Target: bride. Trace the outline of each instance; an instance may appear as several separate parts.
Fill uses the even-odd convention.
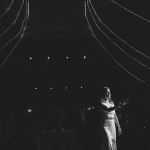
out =
[[[101,118],[100,125],[99,125],[101,137],[102,141],[100,150],[117,150],[116,137],[116,129],[115,124],[117,125],[118,131],[118,133],[119,137],[122,133],[122,131],[119,123],[118,118],[115,112],[116,109],[122,107],[122,106],[127,104],[129,102],[126,100],[124,100],[120,102],[120,103],[115,106],[113,100],[111,99],[111,95],[110,88],[108,87],[103,87],[102,92],[102,97],[99,101],[98,99],[98,106]]]

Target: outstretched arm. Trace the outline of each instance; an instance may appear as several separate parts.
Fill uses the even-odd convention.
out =
[[[120,103],[116,105],[113,107],[108,108],[100,102],[100,99],[98,102],[98,109],[101,109],[109,112],[115,110],[116,110],[116,109],[121,107],[121,104]]]

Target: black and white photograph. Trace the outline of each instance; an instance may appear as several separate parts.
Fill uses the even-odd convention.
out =
[[[150,8],[149,1],[123,0],[0,0],[0,149],[3,150],[150,150],[150,144],[149,140],[150,134],[150,28]]]

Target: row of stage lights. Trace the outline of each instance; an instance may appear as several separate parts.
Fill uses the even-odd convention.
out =
[[[52,58],[49,56],[47,56],[46,59],[49,60]],[[65,59],[70,59],[70,57],[68,56],[66,56]],[[83,59],[87,59],[87,56],[83,56]],[[30,60],[33,60],[33,57],[29,57]]]
[[[84,114],[88,111],[94,110],[96,108],[93,106],[88,106],[85,108],[80,109],[78,110],[82,115],[86,115]],[[32,107],[28,107],[27,110],[28,113],[32,113],[33,112],[33,108]]]
[[[34,90],[38,90],[39,88],[38,87],[34,87]],[[50,90],[54,90],[54,88],[52,87],[49,88]],[[64,89],[68,90],[69,88],[66,86]],[[78,88],[83,89],[83,86],[81,86]]]

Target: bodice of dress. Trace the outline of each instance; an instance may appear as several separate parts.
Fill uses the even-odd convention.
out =
[[[112,102],[101,100],[102,105],[104,105],[108,108],[114,107],[114,103]]]
[[[101,109],[100,112],[103,119],[114,119],[115,111],[115,110],[109,112]],[[112,102],[110,102],[106,101],[108,102],[102,101],[100,102],[108,108],[114,107],[114,103]]]

